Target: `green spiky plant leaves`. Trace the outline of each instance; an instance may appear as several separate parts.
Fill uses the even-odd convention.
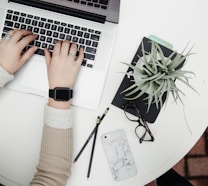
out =
[[[176,85],[176,80],[178,80],[192,89],[196,91],[189,83],[190,76],[188,74],[194,75],[194,73],[189,71],[183,71],[181,67],[185,60],[188,56],[192,55],[191,49],[185,53],[187,47],[183,50],[181,54],[174,52],[169,56],[165,57],[161,48],[156,42],[152,41],[151,44],[151,48],[150,52],[145,52],[143,42],[142,45],[142,56],[139,60],[136,66],[132,65],[133,64],[123,63],[130,67],[131,71],[126,73],[127,76],[133,77],[133,84],[121,93],[125,93],[125,99],[132,100],[138,99],[140,97],[146,92],[148,96],[145,98],[148,105],[147,109],[147,113],[151,105],[151,104],[155,103],[157,108],[162,107],[163,102],[162,98],[164,94],[167,94],[165,101],[167,101],[170,93],[171,93],[176,103],[178,99],[183,103],[180,94],[185,95]]]

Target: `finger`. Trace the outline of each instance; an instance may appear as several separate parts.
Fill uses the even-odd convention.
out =
[[[21,39],[23,39],[21,38],[25,36],[28,35],[33,33],[31,31],[23,30],[15,30],[14,29],[13,34],[10,40],[14,42],[17,42]]]
[[[17,30],[15,28],[14,30],[10,30],[9,33],[10,35],[14,35],[14,34]]]
[[[30,59],[35,52],[38,48],[39,47],[34,46],[29,49],[22,55],[20,59],[20,63],[23,64]]]
[[[26,36],[18,42],[19,47],[22,49],[23,49],[31,42],[36,39],[38,35],[32,34]]]
[[[51,61],[51,54],[48,49],[45,48],[44,50],[45,56],[45,58],[47,66],[49,66]]]
[[[59,56],[60,54],[62,42],[61,41],[57,41],[54,47],[53,56]]]
[[[76,56],[77,50],[77,45],[73,43],[72,43],[69,50],[69,56],[73,56],[72,57]]]
[[[63,43],[62,41],[61,54],[61,55],[68,56],[70,44],[69,41],[64,41]]]
[[[84,49],[82,48],[80,48],[78,58],[77,56],[76,62],[80,65],[82,63],[84,56]]]

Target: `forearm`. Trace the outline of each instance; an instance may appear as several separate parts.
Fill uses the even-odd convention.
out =
[[[14,79],[14,76],[6,71],[3,67],[0,66],[0,87],[2,87],[8,82]]]
[[[45,117],[44,119],[46,124],[44,125],[42,137],[42,142],[41,146],[39,163],[37,167],[37,171],[30,185],[33,186],[45,185],[46,186],[64,186],[66,183],[70,175],[70,171],[72,163],[72,126],[71,111],[68,109],[63,110],[61,109],[57,109],[47,106],[46,105],[45,112]]]

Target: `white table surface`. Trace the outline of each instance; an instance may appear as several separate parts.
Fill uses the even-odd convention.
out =
[[[147,1],[134,0],[128,1],[122,0],[120,17],[119,30],[103,94],[99,108],[95,110],[89,110],[77,107],[73,107],[74,113],[74,156],[77,154],[84,142],[95,125],[96,117],[102,114],[106,107],[110,106],[110,110],[99,129],[93,162],[91,176],[87,179],[87,172],[91,149],[91,142],[87,147],[77,163],[72,166],[72,176],[66,185],[75,186],[95,186],[99,185],[120,186],[141,186],[153,180],[165,172],[178,162],[191,148],[198,140],[208,125],[207,109],[208,97],[208,77],[207,73],[208,63],[206,55],[208,51],[207,42],[208,44],[208,10],[208,2],[205,0],[177,0],[173,1],[159,0],[145,0]],[[196,75],[189,82],[198,90],[199,94],[197,94],[187,87],[179,85],[187,96],[183,97],[184,105],[180,103],[174,104],[172,98],[169,99],[167,104],[160,113],[155,123],[149,125],[155,139],[154,143],[149,142],[139,143],[134,133],[134,129],[135,125],[127,121],[122,110],[110,105],[124,75],[118,72],[125,72],[127,68],[119,62],[130,62],[143,36],[147,36],[153,34],[173,44],[175,49],[180,52],[189,42],[189,46],[193,46],[194,55],[189,58],[183,69],[194,71]],[[0,89],[0,182],[10,186],[23,185],[28,185],[35,171],[35,167],[38,161],[42,127],[44,104],[48,101],[41,97],[12,91],[7,89]],[[111,174],[103,149],[100,138],[102,134],[118,129],[124,129],[126,133],[133,156],[137,166],[138,172],[135,177],[122,181],[114,181]]]

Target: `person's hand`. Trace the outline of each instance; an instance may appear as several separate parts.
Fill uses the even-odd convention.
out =
[[[36,35],[29,31],[23,30],[13,30],[9,31],[9,33],[11,36],[11,38],[7,39],[6,38],[2,38],[0,42],[0,64],[8,73],[12,74],[19,70],[28,59],[34,54],[37,49],[38,48],[34,46],[29,49],[24,53],[23,52],[24,48],[31,42],[37,38],[37,35]]]
[[[52,56],[48,50],[49,49],[45,49],[45,55],[47,66],[48,79],[49,83],[49,87],[50,89],[54,89],[56,87],[65,87],[70,88],[72,89],[76,80],[82,61],[83,61],[84,53],[82,48],[80,49],[78,57],[76,58],[77,49],[77,45],[75,44],[71,44],[67,41],[61,42],[63,41],[59,41],[55,44]],[[59,107],[61,103],[59,102],[54,105],[54,100],[49,98],[49,106],[53,106],[61,108],[65,108],[63,107]],[[64,105],[66,105],[65,102]]]

